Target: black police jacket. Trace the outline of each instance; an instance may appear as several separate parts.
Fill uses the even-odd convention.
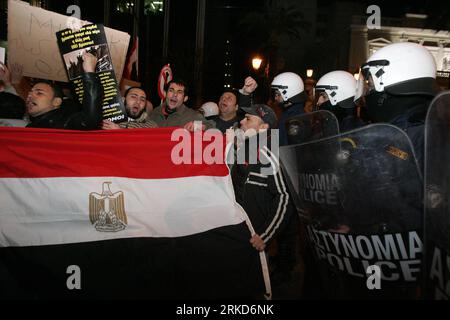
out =
[[[425,130],[425,120],[426,114],[430,104],[431,99],[420,103],[418,103],[407,110],[407,111],[391,120],[390,123],[398,127],[404,131],[409,137],[414,148],[415,156],[417,160],[422,173],[423,175],[424,165],[424,160]]]
[[[36,117],[30,117],[30,122],[26,127],[37,128],[51,128],[58,129],[81,130],[93,130],[98,129],[102,118],[102,98],[103,92],[101,84],[97,74],[93,73],[84,73],[83,78],[84,90],[83,105],[63,103],[61,107],[50,111]]]

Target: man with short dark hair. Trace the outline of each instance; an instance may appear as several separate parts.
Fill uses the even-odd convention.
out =
[[[91,130],[98,129],[102,116],[102,87],[95,71],[97,58],[86,52],[83,56],[83,66],[84,72],[82,76],[84,93],[83,104],[81,108],[75,105],[63,104],[63,95],[61,89],[57,86],[49,82],[39,82],[35,84],[28,94],[26,101],[26,108],[31,122],[26,127],[39,128],[49,128],[79,130]]]
[[[240,112],[239,107],[251,107],[252,92],[258,87],[256,81],[250,77],[246,77],[243,88],[238,91],[232,90],[225,90],[221,96],[218,104],[219,110],[219,114],[209,119],[214,121],[217,129],[218,129],[225,134],[227,129],[235,129],[239,127],[241,121],[245,116]]]
[[[219,109],[219,114],[211,117],[210,120],[214,121],[217,129],[219,129],[223,134],[228,129],[235,127],[239,127],[239,122],[243,119],[243,115],[237,114],[238,108],[237,99],[238,99],[237,95],[234,91],[228,90],[221,95],[218,105]]]
[[[149,116],[146,110],[147,98],[145,91],[139,87],[131,87],[126,90],[124,97],[124,101],[126,112],[128,117],[128,121],[122,122],[118,124],[112,122],[108,120],[104,120],[102,125],[102,129],[109,130],[109,129],[138,128],[154,128],[159,126],[155,122],[149,119]]]

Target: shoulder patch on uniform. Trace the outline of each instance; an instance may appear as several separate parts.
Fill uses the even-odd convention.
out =
[[[409,154],[406,152],[400,149],[393,146],[387,146],[386,151],[387,152],[395,157],[396,157],[402,160],[406,160],[409,158]]]

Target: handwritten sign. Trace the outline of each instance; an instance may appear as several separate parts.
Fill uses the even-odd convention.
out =
[[[23,76],[68,82],[65,66],[61,58],[56,37],[56,32],[67,28],[67,20],[74,18],[31,6],[26,2],[14,0],[8,0],[8,49],[9,65],[19,65],[23,67]],[[130,38],[129,34],[109,28],[105,28],[106,35],[117,81],[121,79]],[[91,24],[87,21],[80,21],[80,25]]]

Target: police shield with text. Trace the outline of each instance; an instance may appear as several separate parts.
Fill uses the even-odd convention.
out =
[[[437,96],[432,102],[426,119],[425,144],[425,248],[426,265],[424,275],[425,285],[425,298],[429,299],[444,300],[450,300],[450,180],[448,176],[450,169],[450,92],[446,91]]]
[[[410,140],[404,132],[396,127],[388,124],[375,124],[342,134],[301,144],[281,147],[280,156],[290,180],[291,194],[295,194],[295,203],[301,219],[306,228],[308,246],[314,256],[314,262],[305,268],[315,268],[319,274],[315,278],[315,286],[320,287],[319,298],[415,298],[419,283],[422,249],[421,235],[422,217],[422,184],[419,169]],[[366,271],[370,265],[379,265],[381,272],[381,290],[368,290]]]

